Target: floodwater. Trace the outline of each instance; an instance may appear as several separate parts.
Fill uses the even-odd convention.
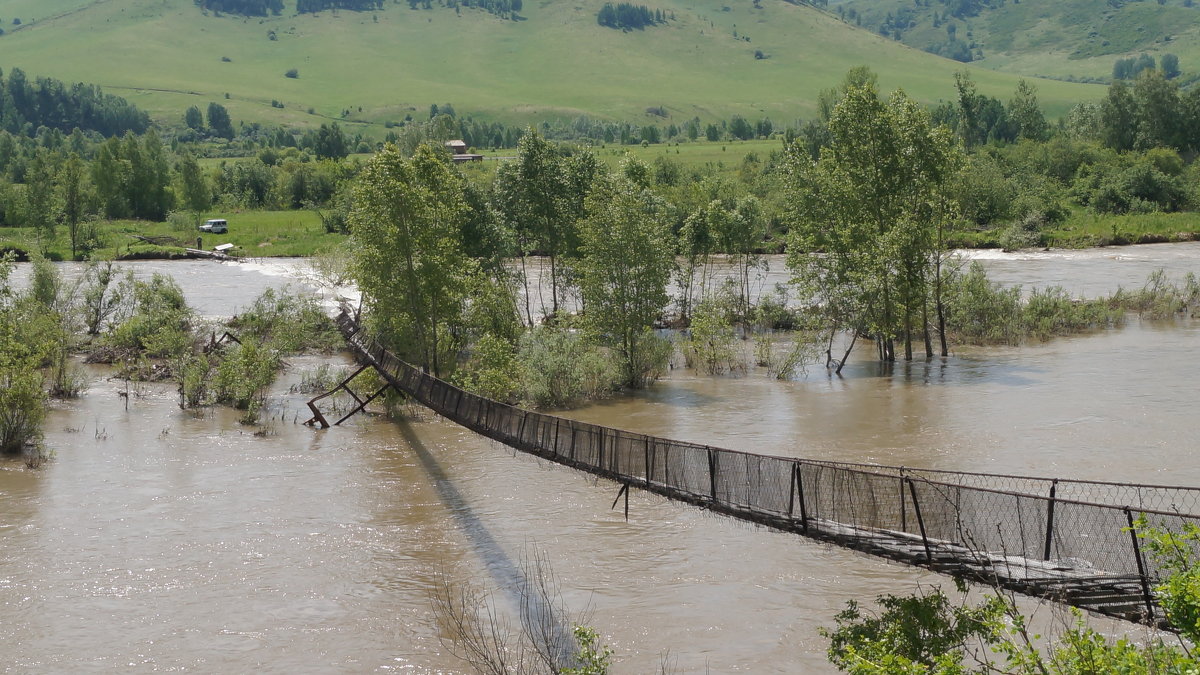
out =
[[[0,662],[8,672],[112,671],[467,672],[445,647],[429,598],[441,585],[489,591],[501,615],[515,617],[514,588],[528,556],[545,554],[567,606],[582,611],[616,651],[616,673],[655,673],[664,659],[679,673],[829,673],[819,629],[849,600],[914,591],[918,583],[946,583],[939,577],[633,492],[628,522],[610,507],[619,487],[512,451],[424,413],[401,423],[365,415],[325,432],[303,427],[306,395],[288,393],[289,387],[327,358],[295,358],[275,388],[264,434],[238,424],[235,412],[217,408],[198,415],[179,410],[172,385],[130,386],[93,368],[90,390],[78,400],[55,404],[44,428],[53,460],[34,472],[16,460],[0,462]],[[1123,329],[1017,348],[961,350],[949,358],[881,368],[866,359],[850,362],[840,379],[818,370],[786,383],[759,374],[706,379],[681,368],[647,391],[570,412],[580,418],[644,432],[773,454],[946,468],[1197,485],[1195,402],[1200,322],[1144,324],[1135,320]],[[1025,286],[1059,284],[1075,295],[1090,295],[1138,285],[1158,267],[1174,278],[1200,268],[1200,243],[1074,252],[978,255],[996,279]],[[160,271],[177,277],[202,315],[231,315],[267,287],[282,287],[293,274],[290,262],[238,266],[203,262],[133,264],[140,275]]]

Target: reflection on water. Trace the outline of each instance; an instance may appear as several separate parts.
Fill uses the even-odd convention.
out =
[[[494,591],[502,610],[516,617],[513,594],[523,551],[535,546],[549,557],[570,606],[592,606],[591,621],[617,649],[620,673],[656,672],[662,651],[670,649],[681,672],[829,672],[817,632],[848,599],[912,591],[915,582],[939,577],[719,517],[634,491],[628,521],[610,508],[617,486],[521,455],[426,414],[402,425],[366,416],[325,432],[303,427],[305,397],[285,392],[322,358],[298,358],[275,389],[268,435],[256,436],[222,408],[195,415],[179,410],[171,385],[139,386],[126,412],[116,383],[96,368],[86,397],[53,406],[45,439],[56,459],[35,473],[12,461],[0,463],[0,632],[9,668],[22,672],[147,669],[443,672],[464,670],[441,646],[428,595],[444,575],[456,584],[475,583]],[[842,378],[829,378],[821,368],[787,383],[760,376],[706,378],[678,369],[650,390],[569,413],[583,419],[660,435],[773,454],[946,468],[1200,484],[1200,468],[1189,459],[1195,440],[1192,395],[1200,370],[1194,351],[1200,326],[1133,322],[1128,328],[1019,348],[958,350],[949,358],[882,368],[863,357],[849,363]],[[1199,244],[1048,254],[978,254],[996,279],[1027,286],[1060,283],[1076,294],[1109,293],[1116,284],[1137,285],[1158,266],[1176,278],[1197,267]],[[202,314],[232,314],[266,288],[288,284],[288,263],[266,263],[260,268],[187,262],[136,264],[139,275],[160,271],[176,276]]]

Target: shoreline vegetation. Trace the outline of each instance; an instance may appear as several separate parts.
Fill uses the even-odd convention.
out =
[[[241,258],[298,257],[310,258],[343,245],[348,241],[348,234],[327,231],[317,211],[216,211],[203,213],[202,218],[224,218],[230,222],[229,233],[222,235],[204,233],[176,221],[154,222],[129,220],[97,221],[94,227],[98,245],[89,252],[88,260],[171,260],[188,258],[185,248],[211,249],[218,244],[233,243],[232,256]],[[951,249],[1013,251],[1031,249],[1060,249],[1067,250],[1200,241],[1200,218],[1194,213],[1096,214],[1078,209],[1052,228],[1045,230],[1037,241],[1014,242],[1004,240],[1004,232],[995,230],[965,230],[949,234],[946,244]],[[33,228],[0,228],[0,253],[12,252],[20,262],[28,262],[37,251],[36,234]],[[54,241],[43,255],[51,261],[71,260],[68,241]],[[786,254],[787,241],[766,241],[752,250],[756,254]]]

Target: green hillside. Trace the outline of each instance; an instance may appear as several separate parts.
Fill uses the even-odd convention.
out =
[[[1093,80],[1110,78],[1116,59],[1144,53],[1157,58],[1169,52],[1178,56],[1185,75],[1200,75],[1200,6],[1192,0],[959,0],[830,0],[829,10],[850,24],[898,39],[910,46],[944,54],[968,55],[975,66],[1029,75]]]
[[[460,114],[507,122],[586,115],[619,120],[667,123],[646,109],[663,106],[671,120],[726,118],[734,114],[787,122],[812,115],[818,91],[836,85],[852,65],[867,64],[879,74],[883,88],[902,87],[916,98],[932,103],[953,95],[953,74],[962,64],[913,49],[844,23],[834,14],[780,0],[743,0],[725,7],[730,0],[663,0],[651,6],[675,17],[664,25],[624,32],[597,25],[596,15],[604,0],[526,0],[517,20],[507,20],[477,9],[452,9],[435,0],[428,10],[389,0],[379,12],[329,12],[295,15],[295,0],[287,0],[281,17],[247,18],[203,12],[190,0],[6,0],[0,7],[6,33],[0,37],[0,65],[69,81],[94,82],[146,109],[157,119],[177,123],[186,107],[222,101],[236,119],[308,126],[331,118],[370,125],[380,133],[384,123],[427,115],[430,104],[451,102]],[[1039,80],[1039,96],[1050,114],[1060,114],[1076,101],[1102,97],[1100,87]],[[981,91],[1007,100],[1016,86],[1016,76],[971,68]],[[284,77],[293,68],[299,77]]]

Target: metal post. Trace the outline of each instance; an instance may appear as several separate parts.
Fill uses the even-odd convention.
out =
[[[809,520],[806,505],[801,465],[797,462],[794,466],[794,479],[796,487],[796,496],[799,501],[802,523],[802,531],[807,534],[809,530]]]
[[[900,499],[901,531],[907,532],[907,516],[905,490],[904,479],[905,475],[903,466],[899,471],[901,476],[899,493]]]
[[[907,482],[914,506],[914,511],[917,518],[922,539],[926,554],[928,564],[932,565],[932,555],[923,520],[915,487],[911,479],[906,477],[904,480]]]
[[[717,479],[716,474],[717,466],[716,453],[711,447],[707,449],[708,451],[708,458],[710,477],[710,494],[712,501],[716,502],[717,498]]]
[[[645,478],[648,484],[650,482],[652,475],[652,465],[651,444],[649,436],[645,436],[645,458],[644,462]]]
[[[1054,479],[1051,484],[1047,509],[1047,519],[1043,561],[1049,561],[1051,556],[1052,541],[1054,524],[1054,520],[1056,501],[1056,491],[1058,480]]]
[[[604,469],[604,461],[605,439],[604,428],[600,426],[597,468]]]
[[[1128,525],[1128,530],[1130,534],[1137,565],[1138,573],[1143,593],[1144,603],[1145,601],[1148,622],[1152,624],[1154,617],[1154,606],[1148,579],[1132,514],[1129,507],[1125,507],[1124,509]]]
[[[797,487],[797,480],[798,464],[794,463],[791,466],[790,477],[788,515],[790,519],[793,517]]]

